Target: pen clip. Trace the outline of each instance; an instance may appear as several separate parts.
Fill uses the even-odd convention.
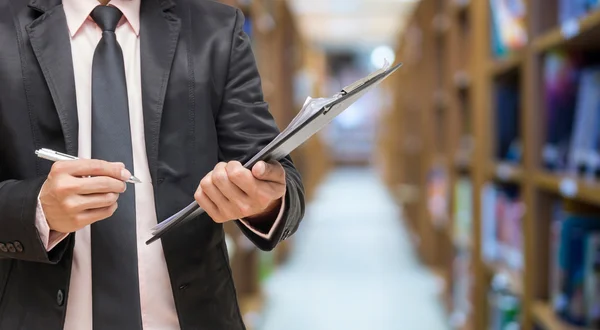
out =
[[[53,153],[55,153],[57,155],[67,158],[74,160],[78,158],[74,156],[62,153],[61,152],[53,151]]]
[[[55,158],[52,156],[57,156],[66,159],[74,160],[79,158],[70,155],[45,148],[41,148],[41,149],[35,151],[35,154],[39,156],[39,157],[46,158],[50,157]]]

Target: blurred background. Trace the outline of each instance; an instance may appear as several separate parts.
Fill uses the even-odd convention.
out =
[[[246,30],[252,39],[266,98],[280,128],[284,128],[301,108],[307,96],[326,97],[382,66],[385,60],[405,65],[373,92],[368,94],[292,155],[304,179],[308,199],[307,214],[297,234],[270,253],[260,252],[233,227],[227,227],[232,266],[243,315],[250,330],[392,329],[431,330],[461,329],[478,330],[600,330],[600,66],[600,0],[222,0],[243,10],[246,17]]]

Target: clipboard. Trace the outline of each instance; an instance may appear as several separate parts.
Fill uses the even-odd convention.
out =
[[[244,164],[244,167],[250,169],[259,161],[276,161],[285,157],[328,124],[337,116],[349,107],[365,94],[371,90],[401,67],[402,63],[391,66],[387,62],[383,68],[345,87],[331,98],[315,99],[308,99],[303,108],[286,129],[281,132],[275,139]],[[173,229],[195,218],[205,212],[195,201],[153,228],[152,237],[145,243],[148,245],[161,238]]]

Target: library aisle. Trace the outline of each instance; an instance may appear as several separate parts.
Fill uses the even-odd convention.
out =
[[[265,286],[266,304],[258,330],[329,330],[334,329],[355,330],[373,329],[384,330],[404,329],[419,330],[447,330],[447,319],[439,298],[442,290],[439,280],[425,268],[421,266],[410,242],[408,231],[404,228],[397,207],[373,170],[359,168],[343,168],[332,171],[319,189],[314,200],[308,207],[304,222],[294,239],[292,252],[287,263],[278,269]]]

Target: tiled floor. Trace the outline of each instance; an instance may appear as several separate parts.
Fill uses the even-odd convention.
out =
[[[401,224],[397,208],[375,174],[366,169],[341,169],[332,173],[324,183],[313,203],[309,205],[305,219],[300,230],[294,238],[294,249],[288,263],[278,270],[266,286],[267,295],[266,310],[259,323],[258,330],[448,330],[446,318],[438,299],[439,283],[433,275],[419,265],[408,239],[408,234]]]

